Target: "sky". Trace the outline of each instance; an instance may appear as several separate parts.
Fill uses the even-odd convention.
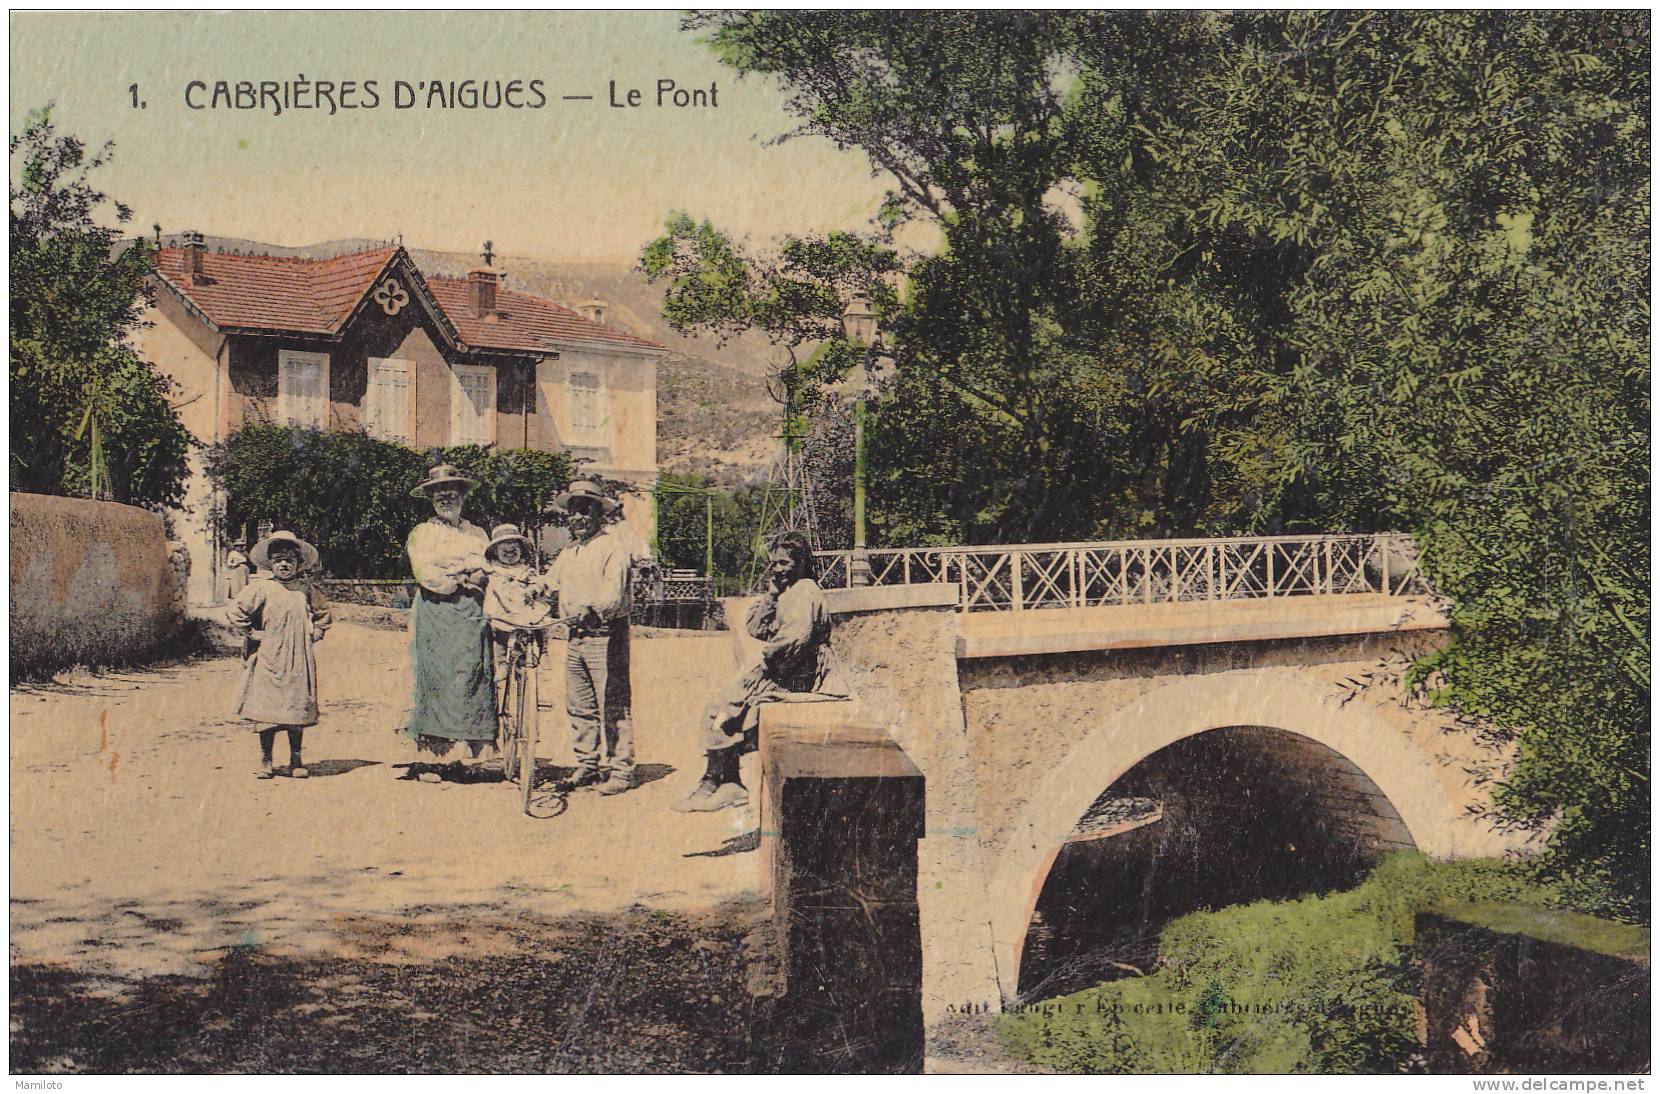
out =
[[[292,246],[350,237],[402,238],[412,247],[467,252],[490,238],[498,253],[565,261],[633,261],[672,209],[682,210],[762,244],[782,233],[865,227],[886,188],[861,153],[839,151],[819,137],[766,144],[792,126],[779,89],[768,79],[741,80],[693,35],[680,30],[678,12],[237,12],[18,13],[11,15],[10,132],[19,133],[29,113],[51,101],[59,128],[94,144],[115,141],[115,159],[94,177],[104,190],[133,207],[136,230],[198,231]],[[218,81],[293,84],[375,80],[380,106],[349,111],[214,108],[213,87]],[[540,80],[547,104],[539,109],[429,109],[422,82]],[[657,105],[658,81],[716,91],[713,107]],[[417,107],[394,110],[394,81],[416,86]],[[612,107],[613,85],[618,102],[638,88],[641,106]]]

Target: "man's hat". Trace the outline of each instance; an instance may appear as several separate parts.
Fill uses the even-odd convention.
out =
[[[571,503],[582,498],[599,504],[603,513],[609,515],[615,512],[619,507],[616,501],[605,495],[599,484],[590,480],[577,480],[571,484],[567,491],[558,495],[552,499],[543,511],[569,512]]]
[[[267,570],[271,568],[269,557],[271,549],[282,544],[288,544],[297,548],[301,556],[300,571],[316,570],[320,561],[318,551],[310,544],[302,540],[290,531],[280,530],[273,533],[260,541],[250,552],[249,558],[257,567]]]
[[[478,486],[478,481],[461,474],[452,465],[440,464],[430,469],[427,479],[410,490],[412,496],[429,496],[430,492],[441,486],[459,486],[465,494]]]
[[[521,544],[528,556],[533,550],[533,546],[529,538],[521,533],[517,525],[508,523],[496,526],[492,531],[490,540],[483,552],[485,558],[494,561],[494,552],[500,545],[510,542],[517,542]]]

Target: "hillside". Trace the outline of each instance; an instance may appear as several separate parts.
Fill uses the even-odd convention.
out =
[[[712,336],[687,336],[673,330],[660,315],[660,289],[647,283],[644,275],[628,263],[570,263],[502,254],[495,259],[508,288],[538,295],[568,305],[596,297],[611,306],[606,322],[663,344],[671,351],[659,368],[658,464],[666,471],[702,473],[729,487],[765,475],[773,457],[779,410],[765,392],[771,349],[762,337],[748,335],[718,346]],[[385,244],[383,240],[364,239],[337,240],[303,247],[283,247],[243,239],[208,236],[206,242],[211,248],[314,259]],[[410,248],[410,254],[424,273],[459,277],[479,262],[478,255]],[[177,246],[178,236],[163,236],[164,243]]]
[[[665,345],[672,351],[659,367],[658,461],[664,471],[700,473],[730,487],[765,474],[773,457],[780,410],[765,392],[769,347],[763,338],[748,335],[718,347],[713,336],[686,336],[672,329],[660,315],[661,290],[647,283],[643,274],[625,263],[566,263],[507,256],[499,260],[509,287],[568,304],[592,298],[604,299],[611,307],[607,322]],[[478,264],[478,256],[412,249],[411,253],[422,270],[453,277]]]

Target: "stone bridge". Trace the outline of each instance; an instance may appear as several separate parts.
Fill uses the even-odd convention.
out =
[[[873,924],[892,914],[866,941],[893,950],[873,967],[904,970],[907,945],[920,951],[919,981],[905,1003],[931,1031],[958,1013],[995,1010],[1022,997],[1075,989],[1092,978],[1087,955],[1102,950],[1099,925],[1127,915],[1145,928],[1195,907],[1292,896],[1350,881],[1377,852],[1412,846],[1436,858],[1500,855],[1520,843],[1485,820],[1490,784],[1509,759],[1501,744],[1414,699],[1401,684],[1405,667],[1444,638],[1446,615],[1413,566],[1410,539],[1398,536],[1327,536],[870,552],[871,587],[837,587],[854,568],[847,553],[819,558],[837,624],[833,644],[853,676],[855,700],[765,707],[762,842],[777,908],[790,903],[790,828],[855,847],[842,904]],[[798,798],[830,813],[807,822],[790,816],[789,780],[831,779],[851,788],[861,778],[892,781],[896,797],[862,797],[836,814],[833,798]],[[880,815],[905,816],[905,794],[919,795],[917,831],[882,833]],[[821,906],[834,905],[821,864],[810,888]]]

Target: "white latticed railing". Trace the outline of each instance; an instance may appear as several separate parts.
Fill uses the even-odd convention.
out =
[[[1430,591],[1417,569],[1412,538],[1404,533],[1259,537],[1090,543],[884,549],[867,550],[872,585],[957,583],[963,611],[1005,611],[1346,594],[1423,595]],[[818,551],[819,584],[827,588],[848,587],[853,551]]]

